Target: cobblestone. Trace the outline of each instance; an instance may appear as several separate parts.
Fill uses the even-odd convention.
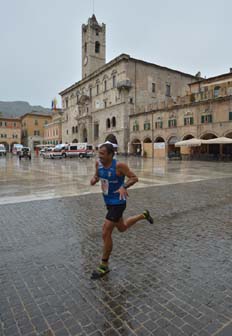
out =
[[[105,212],[101,196],[97,194],[4,205],[0,205],[0,336],[48,336],[153,335],[176,336],[232,335],[232,264],[231,260],[232,212],[231,198],[232,182],[228,177],[191,183],[162,186],[143,189],[129,190],[130,196],[126,213],[126,217],[141,211],[146,207],[154,212],[155,222],[153,226],[141,222],[124,234],[114,232],[114,248],[111,261],[111,273],[99,281],[90,281],[91,272],[99,261],[102,246],[101,235],[101,228]]]

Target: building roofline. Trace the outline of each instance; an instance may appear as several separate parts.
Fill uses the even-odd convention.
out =
[[[21,119],[28,115],[35,116],[50,117],[52,117],[52,114],[46,114],[35,111],[30,112],[26,113],[19,118]]]
[[[11,120],[21,121],[21,118],[20,117],[6,116],[3,114],[4,115],[0,115],[0,119]]]
[[[61,96],[66,93],[67,93],[72,90],[79,86],[81,84],[83,84],[96,76],[103,72],[110,67],[115,64],[118,63],[123,60],[129,60],[130,58],[130,56],[126,54],[122,54],[113,59],[109,62],[105,64],[86,77],[77,82],[60,92],[59,93]]]
[[[163,66],[153,63],[138,59],[132,58],[129,59],[146,65],[151,65],[163,70],[166,70],[174,72],[180,74],[190,77],[197,80],[198,77],[195,76],[181,71],[179,70],[174,69],[167,67]]]
[[[198,80],[198,83],[203,83],[203,82],[207,83],[207,82],[209,83],[214,81],[220,79],[228,77],[232,77],[232,72],[228,72],[228,73],[221,74],[216,76],[211,77]],[[191,83],[188,85],[192,85],[197,83]]]
[[[190,77],[191,79],[195,79],[197,82],[198,78],[197,77],[190,74],[185,73],[178,70],[173,69],[159,65],[158,65],[154,63],[148,62],[134,58],[130,57],[130,55],[123,53],[118,56],[95,71],[86,77],[77,82],[65,89],[58,93],[61,95],[61,96],[69,92],[77,87],[82,84],[83,84],[88,81],[100,74],[115,64],[120,62],[124,60],[129,61],[137,62],[141,63],[145,65],[149,65],[154,66],[160,69],[170,71]]]
[[[129,117],[130,119],[134,117],[138,117],[144,115],[152,114],[160,112],[166,112],[177,109],[183,109],[187,107],[191,107],[201,105],[207,105],[210,103],[214,103],[214,102],[231,100],[232,95],[228,96],[222,97],[218,97],[217,99],[212,98],[207,100],[194,102],[190,103],[178,104],[167,107],[162,108],[152,109],[148,111],[138,112],[139,113],[130,114]]]

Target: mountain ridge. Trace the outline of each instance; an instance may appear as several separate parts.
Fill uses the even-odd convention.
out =
[[[50,114],[52,113],[51,109],[40,106],[41,105],[35,106],[31,105],[27,102],[23,101],[11,101],[13,102],[0,101],[0,116],[3,117],[20,117],[25,114],[33,111],[34,112],[39,112],[42,114]]]

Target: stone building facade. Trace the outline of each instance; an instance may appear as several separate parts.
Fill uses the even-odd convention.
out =
[[[52,118],[50,123],[44,124],[44,138],[43,140],[44,144],[51,144],[55,145],[61,143],[62,143],[62,124],[61,109],[57,109],[57,108],[52,110]]]
[[[50,114],[43,114],[39,112],[33,111],[31,113],[27,113],[21,117],[22,131],[22,144],[31,148],[31,149],[35,149],[36,145],[45,143],[44,142],[44,125],[45,125],[51,122],[52,118]]]
[[[171,152],[177,150],[174,145],[177,141],[195,138],[207,139],[224,136],[232,138],[232,72],[203,80],[189,84],[189,88],[187,94],[180,97],[176,100],[172,99],[168,102],[162,102],[154,106],[150,110],[130,115],[130,151],[136,153],[138,148],[141,149],[141,153],[151,157],[165,157]],[[181,148],[182,154],[187,154],[190,149]]]
[[[14,144],[20,144],[21,142],[21,122],[20,118],[12,118],[8,117],[0,116],[0,143],[5,145],[7,151],[11,151],[12,149]]]
[[[189,88],[188,84],[197,81],[196,77],[185,73],[140,60],[135,59],[126,54],[122,54],[109,62],[105,64],[105,24],[99,25],[94,15],[88,20],[88,24],[82,26],[82,78],[80,81],[60,92],[62,99],[63,116],[62,133],[62,141],[68,143],[73,141],[94,143],[96,146],[104,141],[107,135],[112,134],[116,136],[119,146],[119,152],[128,153],[131,149],[131,139],[130,130],[131,116],[150,111],[154,105],[166,105],[173,101],[178,100],[188,92]]]

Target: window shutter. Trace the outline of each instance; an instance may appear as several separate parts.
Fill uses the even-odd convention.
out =
[[[201,123],[204,123],[204,116],[201,116]]]

